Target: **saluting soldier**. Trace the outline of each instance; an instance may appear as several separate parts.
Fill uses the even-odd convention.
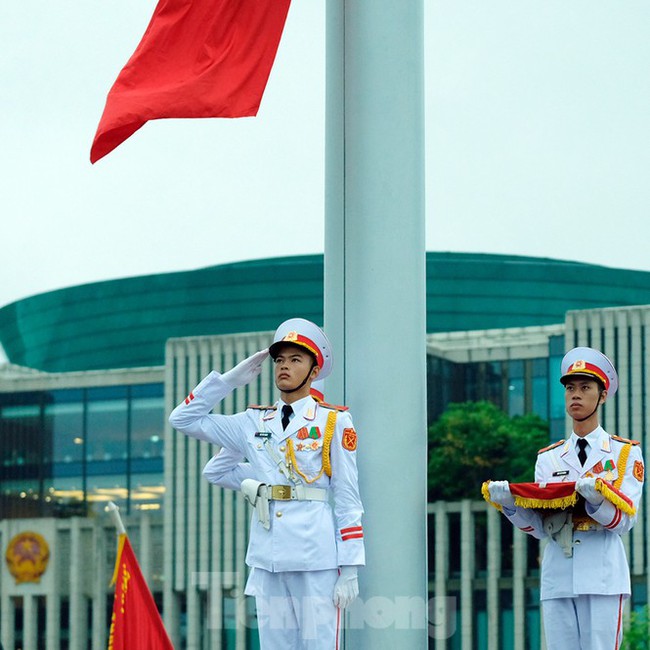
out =
[[[329,374],[332,366],[331,346],[323,331],[310,321],[298,318],[285,321],[277,330],[271,348],[256,353],[226,373],[211,372],[170,415],[170,422],[173,427],[189,436],[217,444],[248,460],[250,465],[240,488],[255,507],[246,561],[252,569],[244,593],[256,597],[261,650],[316,650],[338,648],[340,613],[358,594],[357,567],[366,563],[361,518],[363,510],[359,494],[356,460],[357,435],[348,410],[318,402],[309,395],[312,382]],[[270,354],[274,362],[274,377],[281,398],[272,406],[251,406],[243,412],[228,416],[211,413],[212,408],[234,390],[249,383],[260,374],[263,363]]]
[[[574,509],[543,516],[538,510],[516,507],[507,481],[490,482],[488,490],[491,500],[503,507],[503,514],[518,528],[539,539],[551,537],[544,551],[541,572],[541,598],[547,650],[614,650],[620,648],[622,636],[622,612],[624,600],[631,595],[630,574],[621,535],[634,527],[638,508],[643,489],[644,465],[638,442],[610,435],[599,424],[598,409],[606,400],[613,397],[618,387],[618,376],[612,363],[604,354],[592,348],[578,347],[568,352],[562,361],[560,380],[565,388],[565,407],[573,423],[572,436],[538,452],[534,481],[541,483],[568,481],[576,482],[575,488],[580,497]],[[603,491],[607,492],[609,499],[604,498]]]

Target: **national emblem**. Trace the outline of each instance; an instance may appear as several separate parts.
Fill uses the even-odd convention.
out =
[[[48,544],[40,534],[33,532],[23,532],[13,537],[8,544],[5,556],[9,571],[15,579],[16,584],[27,582],[40,582],[40,578],[46,571],[50,555]]]

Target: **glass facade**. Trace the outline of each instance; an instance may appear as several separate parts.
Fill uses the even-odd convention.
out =
[[[162,383],[10,393],[0,393],[0,495],[3,517],[32,516],[61,516],[86,513],[97,504],[114,501],[128,512],[132,509],[156,509],[160,507],[163,493],[163,459],[164,389]]]
[[[555,417],[560,438],[564,428],[564,405],[562,387],[558,382],[549,382],[549,377],[555,377],[560,360],[544,358],[481,362],[457,363],[429,355],[427,359],[428,403],[428,424],[434,422],[444,411],[450,403],[486,400],[493,403],[511,416],[533,413],[548,421]],[[554,337],[563,341],[563,337]],[[556,413],[559,402],[560,410]]]
[[[565,412],[564,388],[559,381],[559,377],[561,361],[565,353],[565,336],[554,336],[549,338],[549,353],[547,375],[553,379],[550,385],[549,399],[550,399],[548,420],[550,424],[551,440],[559,440],[565,436],[566,417]]]

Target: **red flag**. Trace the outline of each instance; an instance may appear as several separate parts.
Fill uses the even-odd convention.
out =
[[[108,650],[174,650],[167,635],[155,603],[141,572],[136,558],[127,536],[122,533],[119,537],[118,551],[113,579],[116,585],[109,639]]]
[[[229,117],[253,116],[257,113],[277,50],[291,0],[159,0],[149,25],[138,47],[119,75],[108,95],[106,105],[92,145],[90,159],[93,164],[118,146],[149,120],[164,118]]]

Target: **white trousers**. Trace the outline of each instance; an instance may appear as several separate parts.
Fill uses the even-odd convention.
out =
[[[245,593],[255,597],[261,650],[338,650],[339,644],[340,610],[334,606],[332,597],[339,570],[304,571],[300,572],[270,572],[254,567],[248,580]]]
[[[563,598],[544,600],[542,604],[543,619],[547,650],[619,650],[622,638],[622,616],[625,597],[621,595],[583,595],[573,598]]]

